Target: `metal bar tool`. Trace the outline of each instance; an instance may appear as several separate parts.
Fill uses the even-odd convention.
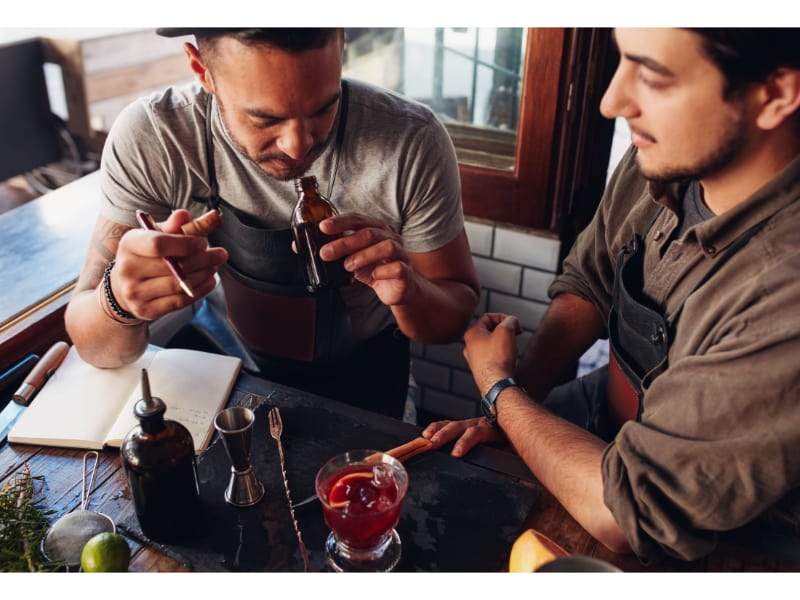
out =
[[[276,440],[284,486],[292,522],[302,555],[306,572],[311,572],[311,567],[306,547],[303,541],[291,499],[290,490],[285,465],[285,461],[281,438],[283,426],[282,421],[278,407],[274,407],[268,412],[270,435]]]

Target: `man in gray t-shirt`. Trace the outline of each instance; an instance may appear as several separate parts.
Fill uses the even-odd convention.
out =
[[[195,35],[197,44],[183,44],[199,85],[170,89],[131,104],[115,122],[104,148],[101,210],[85,265],[66,315],[67,330],[83,359],[102,368],[130,364],[148,344],[148,322],[207,296],[224,293],[224,308],[215,312],[206,306],[227,329],[221,349],[242,354],[246,364],[267,378],[397,416],[401,415],[408,375],[408,338],[423,343],[447,342],[460,337],[477,303],[479,287],[464,230],[457,162],[449,136],[429,108],[363,83],[341,81],[343,30],[209,30],[159,30],[164,36]],[[343,236],[320,249],[323,261],[342,260],[352,280],[314,294],[303,291],[291,243],[290,216],[297,199],[294,180],[312,174],[341,214],[322,223],[323,233]],[[211,208],[222,211],[222,227],[205,238],[182,235],[180,227]],[[184,292],[163,259],[168,256],[177,261],[195,298]],[[162,231],[145,231],[137,227],[136,210],[151,213]]]

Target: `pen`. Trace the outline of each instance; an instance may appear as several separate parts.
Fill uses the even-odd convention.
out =
[[[63,361],[69,349],[68,343],[60,340],[50,348],[41,359],[37,360],[35,366],[25,377],[23,382],[0,413],[0,444],[3,444],[12,428],[34,398],[34,396]],[[22,362],[28,365],[28,360]]]
[[[168,266],[170,270],[179,283],[181,287],[190,298],[195,298],[194,293],[189,283],[185,280],[185,276],[176,261],[170,257],[163,257],[163,259]],[[143,228],[152,231],[160,231],[151,216],[147,213],[137,209],[136,214],[137,219]]]
[[[37,363],[14,394],[12,397],[13,401],[24,406],[29,404],[33,396],[44,384],[63,361],[69,349],[69,345],[63,341],[59,341],[54,344]]]

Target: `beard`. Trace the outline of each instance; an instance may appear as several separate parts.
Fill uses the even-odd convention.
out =
[[[234,135],[228,125],[224,107],[219,103],[221,119],[229,138],[236,149],[255,163],[272,178],[281,181],[290,181],[305,175],[312,165],[325,151],[333,136],[333,127],[325,140],[311,147],[304,157],[298,161],[281,152],[275,152],[260,150],[255,153],[250,152]]]
[[[643,175],[653,182],[666,184],[690,180],[699,180],[711,177],[722,171],[734,161],[745,144],[747,136],[747,131],[743,115],[739,113],[725,124],[717,146],[690,164],[682,165],[666,166],[659,168],[648,169],[642,165],[641,161],[637,156],[637,163]]]
[[[289,181],[303,176],[309,169],[316,160],[325,150],[327,143],[323,143],[313,146],[303,158],[300,165],[286,167],[285,163],[298,163],[294,159],[282,153],[275,153],[265,152],[254,155],[249,154],[239,143],[234,142],[240,150],[256,163],[269,175],[275,179],[282,181]]]

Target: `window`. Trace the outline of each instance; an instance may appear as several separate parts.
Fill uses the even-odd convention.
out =
[[[521,76],[526,30],[521,28],[394,28],[348,30],[344,76],[361,79],[403,94],[430,106],[442,120],[453,138],[459,160],[463,164],[489,167],[509,171],[514,168],[521,85]]]
[[[348,29],[344,74],[397,91],[431,106],[450,132],[459,158],[465,213],[471,216],[558,232],[564,216],[569,214],[578,188],[582,190],[585,177],[575,170],[584,165],[577,158],[577,142],[592,144],[580,155],[600,159],[610,143],[610,130],[595,136],[599,98],[593,77],[606,75],[603,68],[608,55],[608,30],[579,30],[556,28],[438,28],[416,29],[391,28],[387,29]]]

